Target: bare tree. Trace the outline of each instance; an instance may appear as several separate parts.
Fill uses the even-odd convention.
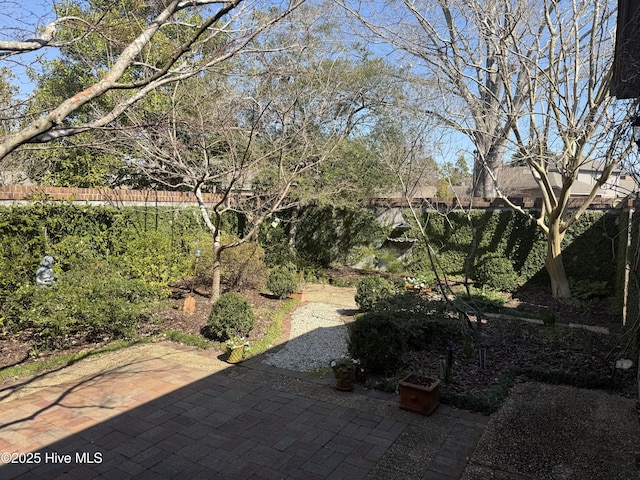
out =
[[[439,116],[444,123],[468,135],[475,146],[475,193],[509,199],[498,187],[504,153],[517,153],[529,167],[543,198],[543,209],[537,216],[513,204],[513,208],[531,218],[547,236],[548,248],[545,266],[551,278],[552,294],[558,298],[568,298],[571,294],[562,261],[562,243],[566,232],[588,207],[617,164],[629,151],[628,141],[624,146],[624,129],[628,127],[629,106],[617,104],[608,92],[613,54],[615,23],[615,6],[608,0],[560,2],[545,0],[518,2],[499,0],[463,2],[455,0],[387,2],[376,17],[374,7],[360,10],[346,0],[341,2],[369,31],[412,56],[432,82],[440,82],[444,95]],[[579,170],[587,162],[600,163],[600,173],[591,190],[578,204],[569,202]],[[562,180],[554,184],[549,170],[555,170]],[[453,108],[460,103],[469,111],[464,114]],[[382,21],[382,13],[390,20]]]
[[[513,208],[533,220],[547,237],[547,253],[545,265],[550,277],[553,297],[570,298],[571,292],[562,261],[563,240],[567,231],[588,208],[616,166],[631,150],[628,133],[630,129],[629,118],[632,113],[627,102],[619,103],[609,95],[615,26],[615,10],[609,1],[575,1],[570,3],[543,2],[538,14],[545,19],[544,28],[538,31],[534,55],[520,56],[517,67],[527,78],[526,112],[513,127],[515,144],[521,158],[528,166],[538,186],[543,200],[541,210],[537,216],[515,205],[498,189],[498,194],[510,203]],[[598,165],[599,175],[586,195],[576,198],[572,193],[580,168],[587,163]],[[560,182],[553,182],[553,174],[559,175]]]
[[[123,19],[107,21],[108,15],[100,13],[66,15],[66,9],[77,13],[78,4],[58,4],[55,18],[40,28],[36,24],[31,38],[4,39],[0,41],[0,61],[15,61],[26,52],[37,52],[58,48],[67,48],[91,35],[100,37],[102,41],[97,43],[106,62],[89,85],[85,85],[47,110],[38,113],[32,121],[0,139],[0,161],[23,144],[48,141],[104,127],[151,92],[163,86],[198,74],[242,53],[252,51],[251,42],[302,4],[304,0],[291,0],[279,2],[198,0],[192,1],[171,0],[150,4],[143,15],[129,12],[136,22],[129,22],[130,30],[118,28]],[[107,93],[114,91],[128,92],[107,111],[96,107],[93,117],[79,123],[70,118],[80,108],[91,105]]]
[[[222,252],[239,245],[254,237],[263,223],[277,212],[298,207],[318,193],[313,187],[326,162],[336,159],[344,142],[361,134],[375,121],[376,109],[386,101],[389,91],[386,85],[379,85],[374,69],[369,71],[366,62],[361,64],[338,56],[316,57],[312,48],[299,47],[276,52],[263,52],[239,66],[237,73],[227,71],[223,78],[211,72],[204,76],[177,83],[172,87],[170,108],[164,113],[158,113],[160,120],[151,124],[143,117],[133,119],[134,110],[130,111],[129,123],[140,126],[130,131],[128,143],[132,145],[132,163],[154,181],[175,188],[186,189],[194,193],[204,220],[212,235],[214,260],[212,301],[220,295],[220,265]],[[244,219],[247,228],[236,242],[222,244],[223,214],[233,211]],[[205,202],[203,192],[216,192],[219,200],[212,204]]]
[[[496,197],[494,182],[487,173],[488,169],[495,171],[502,162],[509,138],[521,108],[526,99],[527,78],[525,72],[514,69],[513,65],[520,56],[529,57],[537,45],[525,41],[535,34],[540,17],[532,2],[514,2],[509,0],[467,1],[462,0],[379,2],[373,5],[347,0],[337,1],[362,24],[370,34],[399,50],[408,62],[412,62],[415,74],[423,76],[430,89],[438,88],[442,94],[439,104],[431,103],[422,107],[424,115],[438,116],[443,126],[454,129],[466,135],[474,145],[474,196]]]

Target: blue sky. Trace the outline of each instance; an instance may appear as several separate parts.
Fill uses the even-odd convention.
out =
[[[33,0],[26,2],[22,0],[6,0],[1,2],[0,17],[0,40],[11,40],[32,38],[37,34],[37,30],[56,17],[52,12],[54,0]],[[464,155],[469,165],[473,163],[472,155],[473,147],[469,140],[463,135],[452,132],[442,133],[433,131],[438,139],[437,146],[426,152],[439,162],[446,161],[454,162],[460,155]],[[29,80],[25,72],[28,67],[38,67],[38,57],[53,58],[57,55],[57,49],[46,48],[36,53],[27,53],[10,57],[0,62],[0,67],[8,67],[17,76],[17,83],[22,97],[26,97],[32,92],[34,85]],[[368,43],[368,47],[374,54],[382,57],[393,64],[407,64],[407,61],[400,59],[394,49],[384,44]]]
[[[52,11],[52,2],[47,0],[14,1],[0,1],[0,40],[20,40],[32,38],[36,35],[38,29],[45,25],[54,18]],[[17,85],[20,89],[21,96],[29,96],[34,86],[28,79],[26,73],[26,67],[36,67],[38,55],[55,55],[55,50],[49,49],[47,51],[41,51],[37,53],[28,53],[12,56],[0,62],[0,66],[9,68],[17,77]]]

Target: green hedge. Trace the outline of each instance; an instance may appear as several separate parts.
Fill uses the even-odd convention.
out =
[[[67,203],[35,202],[29,206],[0,207],[0,323],[15,331],[28,329],[32,332],[38,345],[44,348],[58,348],[70,345],[83,336],[90,339],[125,338],[131,335],[138,323],[149,315],[150,303],[164,296],[168,284],[193,273],[193,251],[197,241],[205,232],[196,210],[175,211],[168,209],[97,207]],[[35,275],[39,262],[46,254],[55,258],[54,271],[57,281],[53,287],[40,288],[35,285]]]
[[[509,259],[518,273],[524,281],[536,281],[549,282],[544,265],[547,247],[546,238],[537,226],[523,216],[512,211],[505,211],[479,211],[471,212],[471,225],[464,212],[451,212],[446,216],[432,214],[425,214],[426,232],[432,244],[438,248],[438,258],[444,271],[449,274],[463,274],[465,258],[471,253],[473,244],[472,227],[477,232],[475,257],[480,258],[488,254]],[[615,241],[619,227],[616,223],[618,215],[599,212],[586,212],[568,232],[564,241],[563,259],[568,278],[605,280],[613,286],[616,278]]]

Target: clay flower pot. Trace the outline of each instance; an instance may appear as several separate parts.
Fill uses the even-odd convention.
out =
[[[231,347],[226,347],[227,358],[227,362],[232,364],[239,363],[243,360],[244,350],[244,344],[239,346]]]
[[[411,374],[399,382],[400,392],[400,408],[406,410],[425,415],[430,415],[439,404],[439,395],[440,379],[436,379],[416,374]]]
[[[347,356],[344,356],[338,359],[335,359],[330,362],[330,366],[333,370],[336,381],[335,386],[336,389],[342,391],[350,391],[354,389],[357,373],[360,363],[360,361]]]
[[[305,302],[306,300],[306,292],[295,292],[297,293],[293,293],[289,296],[293,299],[295,299],[301,302]]]
[[[342,391],[350,391],[354,389],[356,373],[355,371],[345,371],[340,374],[336,374],[336,380],[335,389]]]

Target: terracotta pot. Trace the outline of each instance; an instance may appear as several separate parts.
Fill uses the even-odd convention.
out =
[[[233,363],[231,364],[240,363],[243,359],[244,349],[244,345],[233,347],[227,347],[226,351],[227,353],[227,363]]]
[[[347,371],[343,371],[338,375],[336,375],[336,382],[335,389],[342,391],[350,391],[354,389],[355,379],[355,371],[351,372]]]
[[[406,377],[399,382],[400,392],[400,408],[406,410],[425,415],[430,415],[439,404],[439,395],[440,379],[435,379],[419,375],[413,374]]]
[[[296,293],[292,293],[290,297],[293,299],[299,300],[301,302],[305,302],[306,300],[306,292],[298,292]]]

